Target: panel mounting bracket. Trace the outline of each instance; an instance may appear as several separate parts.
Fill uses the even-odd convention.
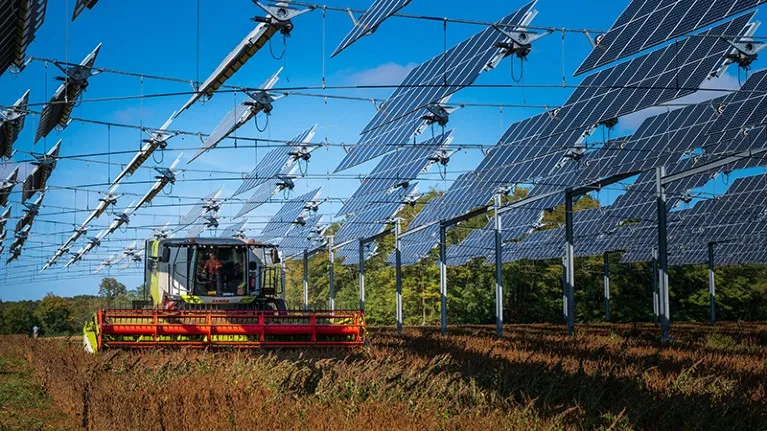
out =
[[[265,11],[269,15],[266,17],[254,17],[253,21],[264,23],[278,28],[284,35],[289,35],[293,28],[292,19],[315,9],[313,6],[306,9],[301,9],[301,10],[290,7],[287,2],[280,2],[273,5],[265,5],[256,0],[252,0],[256,5]]]
[[[554,30],[549,30],[543,33],[535,33],[523,30],[517,30],[510,32],[505,31],[497,26],[493,26],[493,28],[507,36],[512,42],[500,42],[496,44],[496,47],[503,49],[505,53],[504,57],[515,55],[520,58],[526,58],[532,49],[532,44],[536,41],[552,33]]]

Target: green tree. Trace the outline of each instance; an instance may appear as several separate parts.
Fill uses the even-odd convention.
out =
[[[104,299],[108,307],[114,307],[116,299],[127,296],[127,287],[113,278],[106,277],[102,279],[99,288],[98,295]]]
[[[72,314],[71,301],[65,298],[59,297],[49,292],[38,304],[34,312],[35,317],[40,322],[43,334],[51,336],[56,335],[68,334],[74,332],[70,320]]]
[[[0,304],[0,334],[28,334],[32,332],[32,327],[38,324],[35,314],[36,303],[32,301],[22,301],[18,302],[7,302]]]

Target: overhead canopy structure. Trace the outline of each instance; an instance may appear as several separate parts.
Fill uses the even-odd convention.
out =
[[[47,6],[47,0],[0,0],[0,76],[12,67],[21,69],[25,66],[27,49],[35,38],[37,30],[43,25]]]
[[[210,193],[201,199],[200,202],[196,203],[180,221],[178,227],[181,229],[194,223],[199,219],[206,216],[210,213],[214,215],[217,213],[220,208],[222,202],[218,198],[224,188],[222,187]]]
[[[245,226],[248,220],[241,220],[243,221],[236,222],[224,228],[219,235],[219,237],[224,238],[245,238]]]
[[[285,235],[282,238],[279,243],[279,249],[285,258],[296,256],[306,251],[312,250],[320,246],[324,243],[325,239],[322,234],[323,230],[319,225],[321,219],[321,215],[310,215],[304,219],[304,224],[298,224]]]
[[[237,106],[227,114],[212,133],[207,137],[199,151],[193,155],[187,163],[191,163],[203,154],[215,148],[219,143],[261,112],[269,115],[273,108],[272,103],[280,97],[273,97],[268,91],[279,81],[279,73],[283,70],[281,68],[255,92],[244,92],[249,98]]]
[[[154,168],[159,174],[156,178],[157,180],[150,189],[139,201],[136,206],[137,209],[149,203],[169,184],[175,184],[176,172],[175,170],[183,155],[183,153],[181,153],[169,168]]]
[[[38,192],[45,190],[48,180],[56,165],[58,159],[61,142],[61,140],[46,153],[39,157],[37,157],[37,161],[32,163],[35,167],[25,180],[22,186],[22,203],[29,199]]]
[[[606,33],[596,38],[593,50],[576,71],[576,75],[584,73],[599,67],[633,55],[645,50],[702,28],[721,20],[745,11],[765,2],[765,0],[739,0],[735,1],[687,0],[657,1],[641,0],[633,0]]]
[[[311,10],[307,9],[299,10],[291,7],[286,3],[279,2],[273,6],[266,6],[256,1],[257,5],[266,11],[268,15],[264,18],[255,19],[259,23],[224,59],[209,77],[197,88],[194,96],[175,114],[176,116],[191,106],[201,98],[210,99],[218,89],[267,43],[279,31],[288,36],[293,28],[292,19]]]
[[[370,35],[376,31],[383,21],[387,19],[409,4],[412,0],[375,0],[369,9],[357,20],[355,20],[353,29],[347,34],[333,53],[330,58],[334,57],[364,36]]]
[[[412,70],[387,100],[382,104],[374,117],[363,129],[361,138],[357,145],[353,146],[334,172],[342,171],[392,151],[398,146],[406,144],[412,135],[427,124],[447,124],[449,113],[445,104],[451,95],[473,83],[483,71],[491,70],[507,55],[511,52],[509,47],[511,40],[506,33],[497,30],[512,31],[531,22],[536,13],[533,8],[537,1],[533,1],[498,22],[496,27],[490,27],[460,43],[444,53],[436,56]]]
[[[28,90],[15,102],[13,106],[5,110],[0,110],[0,157],[10,158],[13,152],[13,145],[16,141],[20,133],[24,126],[27,113],[27,107],[29,99],[29,90]]]
[[[294,184],[293,179],[290,175],[290,168],[282,170],[283,172],[261,184],[243,205],[234,218],[239,218],[249,213],[269,201],[273,195],[281,191],[294,189]]]
[[[23,204],[26,208],[22,217],[18,221],[15,228],[15,232],[21,232],[24,228],[32,225],[42,206],[42,202],[44,197],[44,193],[38,197],[34,203],[29,203]]]

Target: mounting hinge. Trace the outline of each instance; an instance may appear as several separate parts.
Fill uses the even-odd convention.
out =
[[[301,10],[290,7],[288,3],[282,2],[277,3],[274,5],[265,5],[256,0],[252,0],[256,5],[265,11],[269,15],[266,17],[262,17],[258,16],[253,18],[253,21],[265,23],[278,28],[284,35],[289,35],[293,28],[292,19],[303,14],[311,11],[316,8],[313,6]]]

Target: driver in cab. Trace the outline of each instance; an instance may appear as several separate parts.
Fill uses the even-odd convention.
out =
[[[216,256],[214,252],[210,252],[208,255],[208,259],[206,260],[203,268],[208,277],[208,289],[212,291],[213,290],[218,290],[217,276],[222,268],[222,263]]]

